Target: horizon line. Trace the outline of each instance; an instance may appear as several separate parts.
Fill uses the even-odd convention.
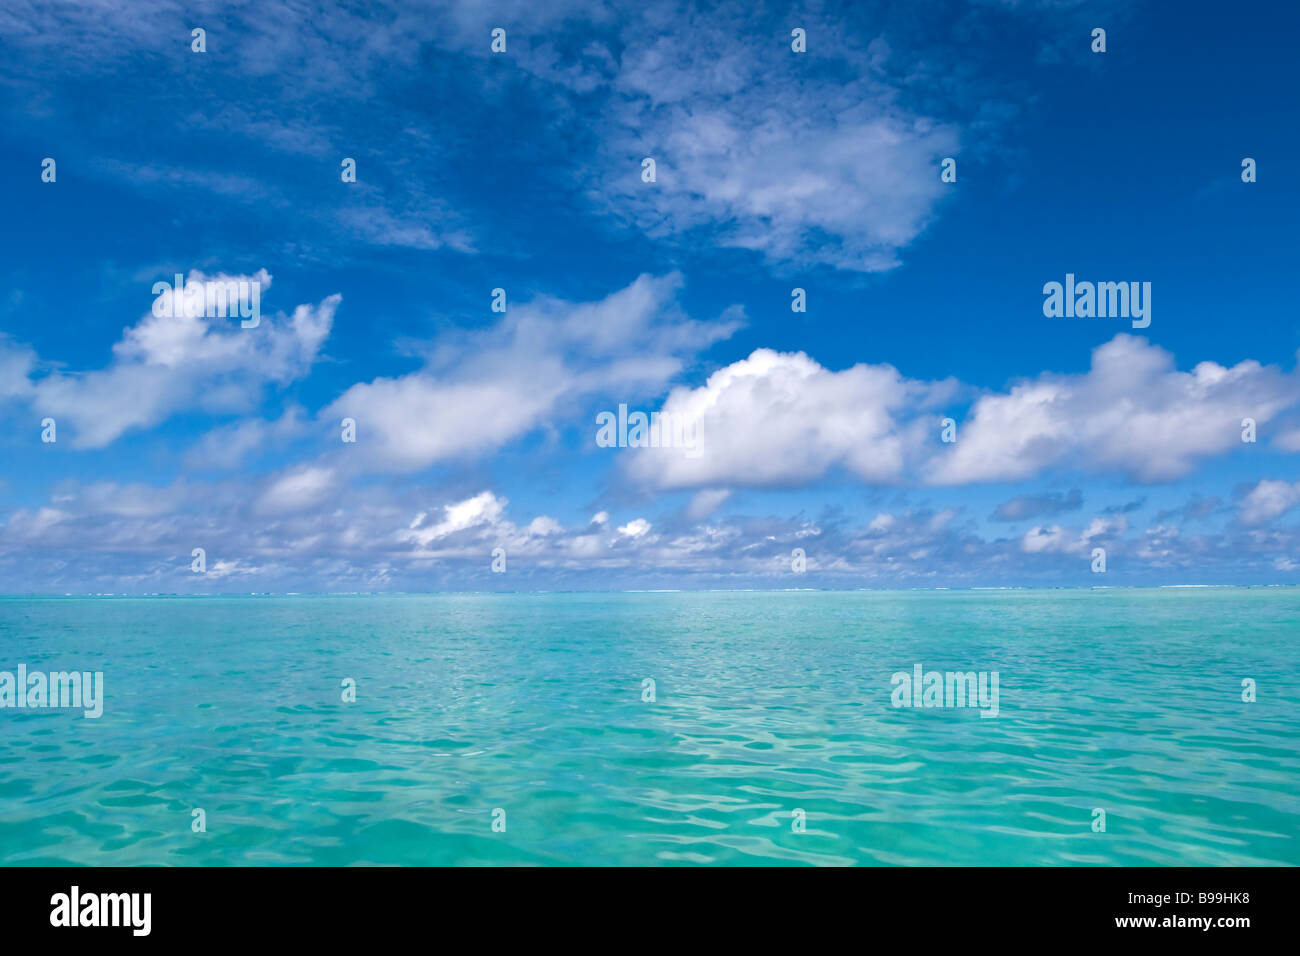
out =
[[[1080,592],[1134,590],[1300,589],[1300,583],[1258,583],[1250,584],[1077,585],[960,586],[853,588],[810,587],[798,588],[677,588],[578,590],[554,589],[502,590],[383,591],[288,591],[193,593],[173,592],[38,592],[0,593],[0,600],[33,598],[50,599],[122,598],[127,599],[153,598],[330,597],[406,597],[556,594],[561,595],[740,593],[874,593],[1028,591],[1034,592],[1067,590]]]

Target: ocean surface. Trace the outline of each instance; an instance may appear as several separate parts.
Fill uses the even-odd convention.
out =
[[[1272,865],[1300,863],[1300,589],[1163,589],[1079,591],[782,592],[187,598],[0,598],[0,669],[103,671],[105,710],[97,721],[72,710],[0,709],[0,861],[5,864],[324,865]],[[894,708],[890,675],[923,669],[999,672],[999,714],[987,719],[972,707]],[[1256,681],[1256,702],[1241,700],[1245,678]],[[194,809],[203,810],[207,832],[193,832]],[[345,679],[355,680],[356,702],[343,701]],[[1094,832],[1095,810],[1105,811],[1105,832]]]

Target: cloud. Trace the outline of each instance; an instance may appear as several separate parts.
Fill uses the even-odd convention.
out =
[[[1202,520],[1225,506],[1219,497],[1194,494],[1189,499],[1182,507],[1162,510],[1155,515],[1155,522],[1162,524],[1174,518],[1178,518],[1182,521]]]
[[[1280,432],[1274,440],[1273,444],[1281,450],[1289,452],[1300,452],[1300,427],[1292,427]]]
[[[643,518],[637,518],[618,528],[619,533],[624,536],[630,538],[639,538],[647,534],[651,528],[651,524]]]
[[[881,69],[888,48],[879,42],[854,45],[842,38],[864,32],[811,11],[790,22],[739,4],[726,4],[702,14],[685,5],[658,11],[653,29],[625,29],[605,125],[613,131],[601,148],[592,199],[631,219],[653,237],[685,239],[698,232],[700,241],[754,250],[770,263],[803,267],[819,263],[846,270],[873,272],[896,267],[900,251],[917,237],[934,214],[946,187],[940,180],[940,161],[961,151],[958,126],[906,108],[897,86]],[[807,27],[810,53],[798,55],[790,50],[790,23]],[[642,182],[642,157],[656,160],[656,183]]]
[[[686,514],[689,519],[698,521],[711,516],[730,496],[732,492],[728,489],[706,489],[694,494],[687,508]]]
[[[444,518],[435,524],[426,524],[424,512],[412,523],[404,537],[426,548],[433,543],[468,530],[496,524],[504,512],[508,501],[495,495],[490,491],[484,491],[470,498],[444,506]]]
[[[692,103],[654,110],[652,120],[621,144],[625,171],[603,184],[653,237],[676,235],[704,229],[712,242],[757,251],[770,263],[823,264],[846,270],[876,272],[899,265],[899,251],[916,238],[935,212],[943,190],[939,177],[939,160],[959,151],[954,130],[923,118],[901,115],[883,106],[814,103],[810,90],[804,99],[768,93],[776,108],[757,109],[759,92],[753,90],[722,108]],[[641,183],[638,163],[629,163],[639,152],[656,159],[656,183]]]
[[[287,442],[305,433],[302,411],[298,406],[292,406],[273,422],[255,417],[209,430],[185,455],[184,464],[191,469],[233,470],[241,466],[245,460],[275,442]]]
[[[1218,533],[1191,535],[1160,524],[1133,535],[1122,515],[1101,515],[1076,528],[1042,524],[1020,538],[984,537],[958,507],[890,509],[861,522],[830,508],[819,515],[735,515],[682,524],[676,511],[662,518],[638,512],[572,530],[543,513],[511,517],[509,501],[489,488],[468,496],[432,491],[417,483],[403,490],[379,483],[341,508],[330,505],[329,477],[301,465],[270,478],[251,508],[246,479],[161,485],[66,482],[57,489],[47,505],[14,511],[0,527],[0,573],[16,587],[35,590],[220,592],[233,586],[243,590],[385,590],[736,586],[889,587],[903,585],[998,585],[1069,582],[1094,584],[1087,560],[1093,546],[1105,546],[1112,571],[1106,583],[1179,582],[1213,579],[1289,580],[1288,557],[1300,552],[1300,529],[1235,526]],[[287,509],[268,516],[260,501],[271,490],[285,493]],[[499,546],[510,559],[509,575],[491,574],[488,557]],[[205,547],[209,574],[193,574],[190,567],[192,548]],[[790,555],[797,546],[807,554],[808,574],[794,578]],[[291,507],[295,489],[323,503],[303,511]]]
[[[202,223],[216,241],[230,227],[285,236],[285,244],[319,255],[327,248],[309,249],[319,238],[421,250],[446,248],[473,253],[473,241],[453,202],[429,191],[430,175],[410,175],[410,165],[446,169],[444,139],[423,132],[442,123],[429,117],[437,107],[411,105],[406,97],[388,95],[425,66],[420,53],[431,45],[445,52],[450,12],[406,10],[401,4],[350,10],[277,2],[232,6],[209,0],[185,4],[163,0],[113,6],[90,0],[35,4],[20,2],[0,10],[0,30],[15,68],[0,78],[10,97],[95,156],[79,167],[83,177],[97,177],[152,198],[186,205],[199,189],[224,202],[204,203]],[[85,109],[94,117],[126,94],[134,109],[113,109],[111,122],[84,121]],[[345,155],[358,160],[358,181],[342,186],[338,164]],[[204,23],[208,53],[192,53],[190,30]],[[332,179],[334,189],[314,188]]]
[[[257,506],[260,511],[270,513],[281,513],[307,510],[318,507],[335,487],[335,475],[332,469],[319,466],[303,466],[291,469],[273,480],[260,497]]]
[[[34,363],[27,361],[27,376],[7,389],[30,403],[37,415],[56,419],[60,438],[70,432],[73,448],[103,448],[130,430],[154,427],[178,412],[200,410],[213,414],[245,412],[258,405],[267,386],[285,386],[308,373],[330,331],[341,297],[333,294],[314,306],[301,305],[289,316],[263,317],[256,328],[242,328],[239,319],[149,314],[127,330],[113,347],[113,359],[105,368],[77,373],[55,370],[41,376],[33,371]],[[271,282],[265,271],[252,276],[208,276],[193,270],[186,285],[214,287],[233,281],[260,283],[264,290]],[[12,356],[8,360],[9,367],[22,366]]]
[[[468,255],[476,252],[473,236],[465,226],[455,225],[457,215],[446,202],[426,198],[419,202],[408,196],[400,210],[388,207],[378,190],[355,190],[365,198],[340,209],[331,218],[350,232],[353,237],[377,246],[400,247],[422,250],[435,250],[446,247]]]
[[[1249,526],[1256,526],[1270,522],[1286,513],[1300,504],[1300,482],[1292,483],[1284,481],[1264,479],[1259,481],[1243,496],[1238,505],[1238,515],[1241,522]]]
[[[805,354],[758,349],[749,356],[712,374],[701,388],[674,388],[664,403],[660,413],[681,421],[698,423],[697,449],[673,448],[634,449],[627,468],[633,479],[658,488],[745,486],[790,486],[806,484],[839,467],[867,482],[890,483],[903,479],[906,466],[925,440],[926,426],[917,414],[951,392],[951,383],[938,385],[907,380],[890,366],[860,364],[834,373]]]
[[[732,334],[740,325],[742,312],[734,307],[710,324],[688,319],[675,302],[683,280],[675,273],[659,277],[643,275],[626,287],[594,303],[570,303],[543,297],[521,304],[509,303],[507,315],[489,329],[449,337],[432,353],[425,367],[411,374],[354,385],[324,411],[324,418],[352,417],[357,420],[358,446],[364,445],[364,467],[400,471],[417,470],[438,462],[489,452],[544,425],[556,423],[558,411],[584,396],[616,389],[628,399],[659,393],[699,350]]]
[[[1199,461],[1241,449],[1241,420],[1248,416],[1263,424],[1300,404],[1300,376],[1249,359],[1229,368],[1206,360],[1185,373],[1175,368],[1172,355],[1144,339],[1122,334],[1094,350],[1090,371],[1072,376],[1047,372],[1003,391],[980,395],[950,445],[937,441],[939,416],[933,411],[970,390],[954,381],[930,382],[906,378],[891,366],[859,364],[836,373],[805,354],[761,350],[712,374],[703,386],[674,388],[659,413],[696,426],[698,448],[638,448],[629,452],[627,471],[634,480],[654,488],[792,487],[810,484],[839,468],[868,484],[964,485],[1029,479],[1053,470],[1119,474],[1143,482],[1172,481],[1189,473]],[[1075,507],[1074,495],[1060,501],[1050,497],[1016,499],[1000,507],[996,520],[1017,520]]]
[[[484,222],[461,208],[477,201],[457,170],[476,166],[460,138],[426,135],[452,115],[443,103],[411,102],[408,78],[419,74],[485,115],[521,108],[539,114],[562,141],[540,146],[550,156],[566,148],[576,160],[561,174],[587,191],[592,205],[667,241],[750,249],[783,270],[820,264],[863,273],[893,268],[953,190],[938,178],[941,159],[959,156],[967,128],[987,147],[1008,113],[966,64],[953,65],[924,39],[913,18],[808,5],[792,11],[731,2],[702,6],[690,3],[460,2],[419,9],[384,2],[353,10],[277,2],[240,6],[153,1],[146,12],[76,1],[56,5],[28,4],[0,12],[0,31],[19,53],[8,83],[13,100],[60,119],[98,154],[97,173],[146,194],[188,195],[195,186],[241,202],[240,216],[258,215],[268,228],[288,220],[334,239],[421,250],[478,251],[510,225]],[[85,124],[79,103],[126,87],[143,98],[142,118],[115,110],[113,123]],[[142,141],[165,145],[182,133],[241,148],[206,152],[203,169],[140,147]],[[317,163],[314,175],[279,177],[284,156]],[[190,53],[189,29],[207,19],[209,54]],[[338,189],[338,159],[357,158],[359,181]],[[488,31],[500,25],[509,31],[508,54],[492,56]],[[660,163],[657,184],[640,183],[640,160],[649,154]],[[808,53],[790,50],[792,22],[808,30]],[[319,174],[336,180],[332,192],[311,188]],[[590,135],[569,136],[576,119]]]
[[[532,520],[527,527],[527,533],[532,536],[539,537],[547,537],[564,533],[564,528],[559,522],[548,516],[542,515]]]
[[[1094,350],[1091,370],[1078,376],[1046,373],[1012,387],[1008,393],[983,395],[958,431],[958,440],[931,462],[925,477],[935,485],[1020,480],[1060,466],[1075,466],[1096,472],[1118,472],[1143,482],[1169,481],[1187,475],[1199,460],[1241,448],[1241,420],[1248,416],[1263,424],[1300,401],[1300,379],[1249,359],[1229,368],[1206,360],[1187,372],[1177,371],[1171,354],[1141,338],[1122,334]]]
[[[1058,525],[1038,526],[1027,532],[1020,540],[1021,549],[1027,554],[1039,554],[1048,553],[1074,555],[1088,554],[1098,543],[1114,538],[1127,530],[1128,526],[1126,519],[1095,517],[1081,533],[1070,532]]]
[[[1140,510],[1145,504],[1147,499],[1145,495],[1136,499],[1120,504],[1107,506],[1103,511],[1107,514],[1126,515]]]
[[[12,342],[6,337],[0,334],[0,400],[9,399],[26,399],[32,394],[32,384],[30,379],[37,362],[37,355],[28,348]]]
[[[1072,551],[1077,550],[1077,542],[1072,541],[1067,533],[1059,525],[1038,526],[1025,533],[1021,540],[1021,549],[1030,554],[1046,552]]]
[[[1073,489],[1066,495],[1056,492],[1039,495],[1021,495],[999,504],[991,517],[992,520],[1009,522],[1057,514],[1082,508],[1082,492],[1078,489]]]

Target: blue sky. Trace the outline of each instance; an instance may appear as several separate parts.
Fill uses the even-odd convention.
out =
[[[0,12],[0,166],[5,214],[0,334],[0,592],[110,593],[673,587],[893,587],[1295,583],[1300,569],[1300,386],[1294,255],[1298,199],[1293,4],[1017,2],[853,4],[481,3],[446,4],[8,4]],[[154,317],[154,284],[179,273],[193,282],[259,277],[262,320]],[[1151,320],[1045,317],[1043,285],[1070,274],[1091,281],[1151,283]],[[686,416],[699,427],[698,450],[599,447],[595,417],[620,406]],[[341,419],[355,419],[357,442],[341,441]],[[1257,182],[1241,181],[1244,157],[1257,161]],[[356,160],[357,182],[341,181],[343,158]],[[807,312],[791,311],[793,288],[806,290]],[[792,29],[806,30],[807,52],[791,50]],[[942,419],[956,422],[956,442],[941,442]],[[1242,419],[1256,420],[1256,442],[1242,441]],[[956,159],[956,183],[939,178],[947,157]],[[1092,52],[1094,28],[1106,29],[1106,52]],[[492,549],[506,552],[505,573],[491,571]],[[191,29],[204,29],[206,52],[192,51]],[[506,30],[506,52],[489,48],[496,27]],[[191,570],[192,549],[205,549],[206,571]]]

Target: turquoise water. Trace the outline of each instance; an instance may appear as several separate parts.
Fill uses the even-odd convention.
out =
[[[133,599],[0,599],[0,669],[102,670],[106,701],[99,721],[65,710],[0,710],[0,859],[6,864],[830,864],[1226,865],[1300,864],[1300,589],[1007,592],[790,592]],[[984,720],[974,708],[893,709],[890,677],[919,663],[928,669],[999,672],[999,716]],[[1255,704],[1240,700],[1243,677],[1259,685]],[[204,809],[208,832],[191,832],[192,809]],[[343,678],[356,680],[356,703],[341,701]],[[1092,832],[1094,807],[1106,810],[1106,833]],[[793,810],[805,810],[806,832],[792,831]],[[644,679],[655,680],[656,701],[642,701]],[[497,808],[505,811],[505,832],[491,829]]]

